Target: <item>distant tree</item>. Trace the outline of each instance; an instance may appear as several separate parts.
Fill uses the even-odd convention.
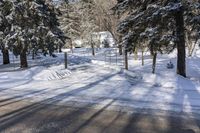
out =
[[[72,48],[71,49],[72,51],[73,47],[73,43],[72,45],[73,40],[78,39],[81,35],[82,31],[81,26],[81,12],[79,12],[79,8],[80,8],[78,4],[69,2],[63,2],[63,3],[59,5],[59,8],[62,14],[59,18],[60,23],[60,27],[65,34],[65,35],[69,37],[69,42],[68,40],[69,44],[68,47]]]
[[[104,39],[103,44],[104,44],[104,48],[109,48],[109,46],[110,48],[109,43],[107,39]]]
[[[116,0],[102,1],[97,0],[93,0],[96,6],[95,11],[96,13],[97,11],[97,15],[96,18],[97,22],[96,22],[99,26],[99,30],[102,31],[109,31],[112,35],[114,39],[116,42],[119,41],[119,34],[117,32],[116,28],[119,21],[119,20],[118,16],[113,14],[112,10],[111,10],[113,5],[116,4]]]
[[[88,41],[91,47],[92,51],[92,54],[94,57],[95,53],[95,47],[96,47],[94,42],[93,33],[95,32],[99,32],[99,25],[95,22],[97,22],[97,17],[96,17],[98,13],[98,12],[95,11],[96,6],[93,0],[80,0],[79,3],[81,8],[80,9],[81,14],[82,12],[81,16],[82,14],[81,23],[81,29],[83,29],[82,31],[81,38],[86,38]]]
[[[69,1],[62,4],[58,7],[61,9],[62,15],[60,18],[61,25],[61,29],[66,32],[65,33],[71,40],[69,44],[72,50],[72,42],[77,39],[79,39],[83,41],[87,40],[88,43],[83,43],[86,46],[91,46],[92,49],[95,48],[94,39],[93,41],[92,34],[95,32],[99,31],[99,27],[96,22],[97,22],[96,16],[98,14],[95,9],[96,8],[95,4],[93,0],[79,0],[75,1]]]

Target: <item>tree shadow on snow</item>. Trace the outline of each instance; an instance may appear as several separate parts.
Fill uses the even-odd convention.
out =
[[[101,82],[110,78],[116,75],[118,73],[116,73],[105,77],[104,78],[94,82],[85,86],[68,92],[62,93],[50,98],[48,98],[39,102],[36,102],[26,106],[19,108],[4,114],[0,116],[0,132],[8,130],[11,127],[18,124],[18,123],[23,122],[28,119],[32,117],[36,113],[42,110],[47,109],[53,105],[54,105],[68,98],[73,95],[76,95],[83,91],[87,90],[95,86]],[[78,117],[77,112],[79,112],[83,111],[83,107],[84,109],[92,107],[96,105],[96,103],[91,103],[83,106],[82,109],[81,109],[71,113],[73,113],[72,117]],[[104,98],[100,98],[102,97],[95,99],[99,102],[104,101]],[[23,96],[17,96],[12,98],[11,99],[14,99]],[[36,121],[32,121],[32,123],[39,123],[41,124],[40,122]],[[43,121],[45,121],[46,118],[45,117],[42,122],[40,119],[43,125]],[[63,116],[62,118],[59,118],[58,121],[62,120]],[[6,99],[1,102],[8,100],[10,100],[10,99]],[[56,120],[54,117],[52,119],[53,121]],[[65,120],[69,118],[64,117]],[[36,92],[34,93],[40,93],[38,92],[40,91]],[[23,95],[29,95],[27,94],[29,93],[25,94]],[[97,116],[99,114],[98,112]],[[40,126],[42,126],[41,125],[37,125]],[[40,90],[43,91],[45,90]],[[32,93],[34,92],[29,92]],[[42,116],[41,117],[42,119]]]
[[[199,102],[200,98],[200,93],[197,89],[197,87],[194,82],[188,79],[183,77],[179,76],[177,78],[177,89],[176,94],[177,92],[178,96],[174,97],[174,101],[178,101],[180,103],[179,107],[181,112],[179,114],[187,118],[184,119],[188,119],[192,118],[193,119],[189,122],[186,122],[180,119],[176,121],[176,123],[180,123],[181,125],[185,125],[185,129],[183,129],[183,133],[193,133],[200,132],[200,115],[199,110],[200,112],[200,106]],[[194,126],[196,126],[198,131],[193,130],[190,128]],[[177,129],[176,129],[170,131],[177,131]],[[173,120],[172,122],[169,123],[173,123]],[[189,126],[186,126],[187,125]]]
[[[138,133],[146,132],[147,131],[157,133],[195,133],[195,131],[191,128],[184,125],[186,124],[182,122],[182,118],[172,117],[168,114],[170,116],[161,117],[157,117],[142,113],[135,113],[131,115],[125,116],[125,112],[117,112],[112,118],[108,117],[104,117],[104,119],[98,118],[115,102],[119,102],[118,98],[124,95],[131,96],[130,93],[131,90],[123,90],[123,88],[119,88],[121,92],[116,98],[106,98],[105,96],[92,98],[94,101],[90,103],[83,103],[75,101],[66,101],[66,107],[56,106],[61,102],[67,100],[71,96],[76,96],[87,90],[94,89],[98,84],[107,80],[120,73],[121,72],[110,75],[106,75],[100,79],[82,87],[66,92],[57,95],[43,100],[38,102],[31,103],[28,105],[17,108],[2,115],[0,115],[0,132],[7,131],[15,127],[16,132],[25,131],[29,128],[31,129],[31,132],[53,132],[51,133],[60,132],[82,132],[87,126],[96,127],[93,129],[98,129],[99,132],[123,132],[127,133],[131,132]],[[186,98],[188,103],[193,103],[194,96],[198,98],[200,95],[195,85],[191,81],[186,87],[182,83],[187,79],[178,78],[178,88],[174,95],[174,101],[179,101],[180,103],[184,103]],[[24,95],[15,96],[12,98],[5,99],[0,102],[4,102],[18,98],[34,93],[37,95],[43,94],[45,90],[39,90],[41,91],[30,92],[24,93]],[[144,99],[149,93],[153,93],[150,88],[140,99]],[[107,102],[97,109],[95,111],[93,108],[97,105],[102,103]],[[70,111],[70,106],[77,105],[75,104],[80,104],[80,106]],[[116,90],[108,91],[108,95],[112,95]],[[195,121],[198,127],[200,127],[199,121]],[[17,128],[17,126],[20,126],[20,123],[25,126]],[[180,97],[175,97],[177,93],[180,94]],[[124,123],[120,123],[122,119]],[[190,109],[195,110],[194,107]],[[58,89],[64,89],[62,88],[55,88]],[[190,91],[187,90],[192,90],[192,94]],[[84,67],[79,69],[85,69]]]

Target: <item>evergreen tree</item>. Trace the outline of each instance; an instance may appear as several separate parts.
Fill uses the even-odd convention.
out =
[[[140,45],[142,41],[147,43],[152,55],[156,56],[158,51],[162,53],[163,51],[170,52],[176,45],[177,49],[177,73],[185,77],[186,76],[185,59],[185,23],[191,25],[195,23],[190,21],[190,24],[185,21],[184,17],[191,17],[190,12],[199,9],[199,2],[196,0],[188,0],[184,1],[178,0],[157,0],[159,1],[151,0],[146,0],[142,1],[134,0],[118,0],[118,4],[113,8],[117,14],[126,14],[127,16],[120,24],[118,30],[123,36],[123,43],[127,50],[131,50]],[[192,18],[199,15],[197,12]],[[154,59],[154,64],[155,62],[155,56]]]
[[[193,0],[191,1],[185,4],[187,4],[187,9],[186,7],[187,12],[185,12],[185,23],[186,39],[186,43],[188,48],[188,52],[189,56],[192,56],[192,54],[194,50],[199,38],[200,38],[200,22],[199,24],[200,20],[200,4],[197,0]]]
[[[11,3],[12,8],[11,13],[4,17],[8,18],[8,22],[12,25],[11,30],[7,36],[5,38],[6,41],[5,44],[13,48],[16,55],[20,55],[21,66],[22,68],[27,67],[28,67],[27,58],[27,52],[29,48],[35,52],[39,49],[42,50],[44,54],[48,54],[52,55],[55,49],[59,47],[61,48],[65,41],[65,37],[60,29],[58,28],[59,24],[58,22],[56,8],[55,10],[54,6],[44,0],[31,0],[27,1],[21,0],[12,1],[8,0],[4,0]]]
[[[109,48],[110,47],[109,43],[107,39],[104,39],[103,44],[104,44],[104,48]]]
[[[0,48],[2,52],[3,56],[3,64],[8,64],[10,63],[9,56],[9,52],[7,44],[6,46],[4,42],[6,40],[4,40],[6,36],[7,36],[10,31],[11,27],[11,25],[8,21],[6,17],[11,11],[11,3],[4,1],[0,1]]]

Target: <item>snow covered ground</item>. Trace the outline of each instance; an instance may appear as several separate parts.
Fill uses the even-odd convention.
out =
[[[167,111],[174,111],[178,113],[184,112],[193,114],[200,113],[200,78],[199,59],[198,55],[187,59],[187,68],[188,78],[185,78],[175,75],[175,69],[167,69],[166,66],[167,62],[171,59],[174,64],[176,63],[175,53],[168,55],[159,55],[157,63],[156,74],[151,74],[151,64],[152,60],[146,53],[145,61],[145,65],[141,67],[141,59],[135,61],[131,55],[129,60],[130,71],[124,71],[119,61],[118,66],[114,60],[111,64],[109,60],[106,64],[104,54],[106,50],[99,50],[96,56],[92,57],[83,50],[78,50],[68,56],[70,64],[68,69],[64,69],[63,59],[64,55],[57,53],[58,57],[53,59],[48,57],[40,59],[33,67],[25,70],[18,70],[6,72],[12,68],[0,66],[4,72],[0,72],[0,95],[1,99],[21,100],[22,99],[32,102],[42,102],[50,104],[67,105],[81,107],[93,107],[97,108],[106,107],[107,109],[122,110],[133,112],[139,109],[144,109],[148,111],[149,109]]]

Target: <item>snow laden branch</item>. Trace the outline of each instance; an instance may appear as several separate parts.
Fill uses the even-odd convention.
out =
[[[15,1],[11,0],[4,0],[0,2],[0,18],[1,35],[3,32],[3,38],[1,38],[1,45],[6,48],[11,49],[16,56],[20,54],[21,64],[22,68],[28,66],[26,56],[27,52],[31,52],[32,50],[33,55],[37,53],[40,49],[44,55],[48,54],[53,55],[54,50],[59,49],[65,44],[65,40],[66,38],[63,33],[59,28],[59,23],[57,17],[59,15],[59,11],[50,2],[42,0],[35,0],[29,1],[19,0]]]
[[[199,24],[200,20],[199,13],[199,1],[195,0],[188,0],[184,1],[178,0],[166,0],[162,1],[160,0],[156,1],[152,0],[142,0],[144,1],[136,0],[118,0],[118,2],[113,9],[116,13],[121,15],[122,20],[119,24],[118,28],[118,32],[124,36],[122,42],[129,51],[133,50],[137,47],[142,48],[144,45],[150,50],[152,54],[159,52],[161,53],[165,52],[169,53],[177,46],[178,53],[177,68],[177,73],[183,76],[186,76],[185,67],[185,45],[186,41],[185,35],[186,33],[190,34],[189,40],[198,40],[199,36]],[[185,28],[187,30],[185,33]]]

